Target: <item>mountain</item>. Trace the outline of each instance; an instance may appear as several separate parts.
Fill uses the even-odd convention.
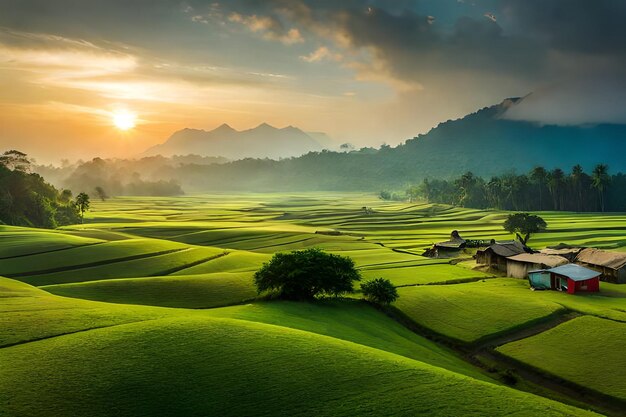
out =
[[[526,173],[539,164],[547,169],[561,168],[568,173],[575,164],[581,164],[588,174],[597,163],[608,164],[610,173],[626,172],[626,125],[602,124],[587,126],[567,126],[547,125],[506,119],[507,111],[520,103],[522,99],[512,98],[459,119],[442,123],[427,133],[411,139],[396,147],[383,146],[378,150],[367,148],[346,153],[325,151],[310,153],[297,158],[278,161],[252,159],[202,167],[180,167],[177,178],[187,191],[236,190],[245,191],[336,190],[378,191],[382,189],[403,189],[426,178],[450,179],[469,171],[486,178],[511,172]]]
[[[450,121],[441,124],[426,134],[407,141],[392,152],[398,159],[419,158],[421,167],[421,174],[447,177],[460,174],[468,170],[483,176],[499,175],[507,171],[527,172],[535,166],[543,166],[549,169],[559,167],[567,171],[574,165],[579,164],[589,171],[598,163],[607,163],[613,172],[626,172],[626,160],[623,156],[626,151],[626,125],[610,124],[602,124],[579,126],[542,125],[538,123],[506,119],[507,111],[522,103],[522,98],[510,98],[497,105],[485,108],[458,120]]]
[[[238,131],[226,124],[222,125],[211,131],[192,129],[184,129],[176,132],[169,137],[165,143],[152,147],[145,152],[143,156],[161,155],[166,156],[195,154],[205,156],[219,156],[231,159],[256,158],[266,158],[275,159],[299,156],[309,152],[322,150],[323,146],[310,135],[297,128],[291,126],[279,129],[264,123],[253,129]],[[316,138],[320,135],[315,133]]]

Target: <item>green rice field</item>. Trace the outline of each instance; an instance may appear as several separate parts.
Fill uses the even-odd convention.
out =
[[[193,195],[173,198],[127,197],[94,202],[83,223],[53,230],[0,226],[0,306],[0,365],[0,394],[0,416],[276,415],[482,415],[553,416],[615,414],[615,404],[585,403],[548,385],[512,383],[503,377],[508,368],[483,364],[466,353],[477,346],[487,346],[546,378],[601,393],[619,402],[626,399],[626,380],[621,349],[626,322],[626,286],[602,282],[599,294],[574,296],[550,291],[530,291],[527,282],[476,268],[470,249],[455,259],[431,259],[422,252],[457,229],[465,239],[512,239],[501,227],[507,213],[420,203],[386,202],[364,193],[304,193],[298,194]],[[352,258],[364,279],[384,277],[397,287],[399,298],[390,308],[377,308],[361,300],[360,287],[346,299],[319,300],[311,304],[259,298],[253,283],[254,272],[275,253],[314,247]],[[626,213],[591,214],[541,212],[548,225],[547,231],[531,236],[530,245],[537,249],[563,243],[626,251]],[[576,347],[601,357],[600,361],[589,360],[589,355],[561,355],[563,345]],[[553,321],[568,314],[577,317],[559,324]],[[502,340],[501,346],[489,346],[490,340]]]

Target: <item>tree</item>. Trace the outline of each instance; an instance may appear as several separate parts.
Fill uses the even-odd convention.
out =
[[[607,186],[610,181],[610,178],[608,174],[608,166],[605,164],[599,164],[594,167],[592,174],[592,187],[598,191],[599,198],[601,211],[604,212],[605,208],[604,193]]]
[[[96,188],[95,186],[95,191],[99,198],[104,202],[109,197],[101,186],[97,186]]]
[[[90,206],[90,200],[89,195],[83,192],[82,192],[76,197],[76,201],[75,203],[77,208],[78,208],[81,218],[81,224],[84,220],[84,215],[85,211],[89,210]]]
[[[527,213],[515,213],[508,216],[503,225],[503,228],[510,233],[515,233],[519,241],[526,245],[531,235],[531,234],[540,232],[546,229],[547,225],[545,221],[539,216]],[[523,233],[524,237],[521,237]]]
[[[531,171],[530,176],[531,180],[538,185],[539,197],[539,210],[542,210],[543,205],[542,200],[542,192],[548,176],[547,171],[542,166],[537,166]]]
[[[61,225],[76,224],[79,218],[78,213],[66,192],[61,193],[51,185],[47,183],[41,175],[30,172],[30,160],[25,153],[14,150],[0,154],[0,224],[6,224],[20,226],[54,228]]]
[[[397,300],[399,296],[396,288],[388,279],[380,278],[365,281],[361,286],[362,292],[366,299],[377,304],[387,305]]]
[[[294,251],[290,253],[276,253],[268,263],[264,263],[260,270],[255,273],[254,280],[258,293],[269,291],[277,292],[281,298],[300,300],[310,300],[319,295],[334,296],[353,292],[353,282],[361,279],[359,272],[355,268],[354,261],[348,257],[326,253],[319,249],[313,248],[300,251]]]
[[[559,202],[562,201],[562,188],[564,181],[564,177],[565,175],[562,169],[557,168],[550,172],[548,179],[548,185],[553,197],[554,210],[559,210],[562,204],[560,206]]]
[[[71,202],[72,195],[72,191],[67,189],[63,189],[60,194],[59,197],[59,201],[66,204]]]
[[[576,164],[573,168],[570,176],[572,185],[576,193],[577,211],[582,211],[582,178],[584,173],[583,168],[580,164]]]
[[[0,165],[3,165],[12,171],[29,172],[31,167],[31,162],[25,153],[15,150],[9,150],[0,155]]]

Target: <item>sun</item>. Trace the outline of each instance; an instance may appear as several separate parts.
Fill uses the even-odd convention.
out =
[[[113,114],[112,119],[114,126],[119,129],[125,131],[134,128],[136,124],[136,115],[130,112],[126,111],[118,111]]]

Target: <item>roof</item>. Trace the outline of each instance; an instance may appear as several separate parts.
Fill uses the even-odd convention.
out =
[[[583,248],[578,248],[572,247],[574,248],[546,248],[539,251],[543,254],[550,255],[558,255],[562,256],[567,255],[575,255],[579,253],[582,249]]]
[[[448,248],[458,249],[462,247],[467,243],[464,239],[453,239],[443,242],[435,243],[435,247],[439,247]]]
[[[507,241],[505,242],[498,242],[488,247],[486,250],[490,249],[498,255],[505,257],[509,257],[524,253],[530,252],[521,242],[517,241]]]
[[[560,275],[565,276],[575,281],[584,281],[590,279],[595,278],[601,275],[601,273],[575,264],[568,264],[560,266],[554,268],[548,269],[546,271]]]
[[[538,253],[533,254],[527,253],[523,253],[507,258],[510,260],[518,262],[537,264],[541,264],[550,267],[555,267],[569,263],[567,259],[563,257],[554,255],[549,255]]]
[[[626,253],[614,252],[606,251],[593,248],[585,248],[576,256],[576,261],[599,266],[607,267],[613,269],[620,269],[626,265]]]

